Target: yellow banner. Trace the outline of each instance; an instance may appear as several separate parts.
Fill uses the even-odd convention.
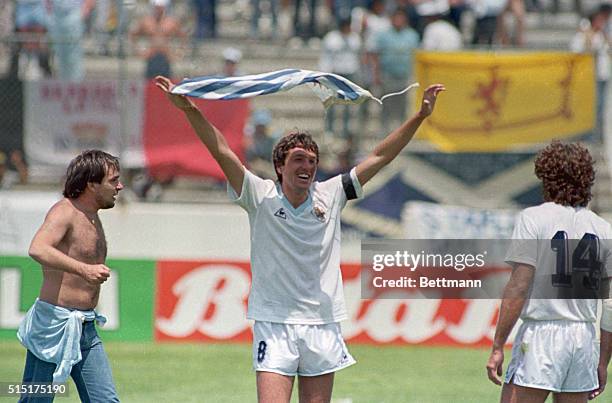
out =
[[[503,54],[468,52],[447,53],[418,52],[416,56],[416,79],[421,85],[417,95],[420,100],[423,89],[434,83],[443,83],[447,89],[438,99],[435,113],[424,123],[419,132],[419,137],[431,141],[444,151],[451,152],[491,151],[506,150],[528,144],[547,142],[554,138],[566,138],[587,133],[593,129],[595,116],[595,88],[593,60],[591,56],[563,52],[507,53]]]

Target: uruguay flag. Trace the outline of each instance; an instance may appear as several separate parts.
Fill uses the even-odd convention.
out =
[[[270,94],[281,91],[287,91],[297,86],[305,84],[309,85],[313,91],[321,100],[326,108],[333,104],[359,104],[371,98],[379,103],[388,96],[401,94],[419,85],[414,83],[402,91],[384,96],[380,99],[376,98],[369,92],[343,77],[336,74],[297,69],[284,69],[277,71],[266,73],[236,77],[207,76],[185,79],[172,89],[172,93],[210,100],[228,100],[249,98],[261,95]]]

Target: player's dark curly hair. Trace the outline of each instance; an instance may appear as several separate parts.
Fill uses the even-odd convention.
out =
[[[108,169],[112,167],[117,171],[120,170],[118,158],[111,155],[103,151],[97,150],[88,150],[83,152],[72,160],[67,168],[66,179],[63,193],[64,197],[72,199],[78,198],[84,191],[88,183],[101,183],[106,174]]]
[[[296,130],[281,138],[274,148],[272,154],[272,159],[279,183],[282,183],[282,175],[278,172],[277,168],[280,168],[285,162],[286,157],[290,150],[296,147],[300,147],[313,152],[316,154],[317,164],[319,161],[319,149],[317,143],[315,142],[310,134]]]
[[[554,141],[538,153],[535,160],[535,174],[542,181],[544,201],[551,201],[562,205],[575,207],[579,206],[586,207],[592,197],[591,190],[595,176],[594,161],[587,148],[579,144],[572,143],[564,144],[558,141]]]

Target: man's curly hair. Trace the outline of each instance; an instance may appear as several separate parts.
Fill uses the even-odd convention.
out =
[[[296,130],[281,138],[274,148],[272,154],[272,158],[276,174],[279,182],[282,183],[282,175],[277,171],[285,162],[285,160],[290,150],[296,147],[300,147],[315,153],[317,162],[319,162],[319,149],[317,143],[312,138],[310,134],[302,132]]]
[[[562,205],[575,207],[579,206],[586,207],[592,197],[591,188],[594,182],[595,175],[594,162],[587,148],[579,144],[572,143],[564,144],[558,141],[554,141],[538,153],[535,160],[535,174],[542,181],[544,201],[554,202]]]

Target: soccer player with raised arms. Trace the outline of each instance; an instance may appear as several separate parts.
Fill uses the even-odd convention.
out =
[[[535,161],[535,174],[542,182],[545,203],[523,210],[518,216],[512,237],[514,241],[506,259],[513,267],[513,272],[504,292],[492,350],[487,366],[489,380],[499,385],[504,357],[503,347],[519,316],[523,321],[513,345],[512,357],[505,375],[501,398],[504,403],[544,402],[551,391],[555,402],[584,402],[601,394],[605,387],[612,348],[612,300],[604,298],[601,322],[601,336],[599,350],[596,343],[597,299],[547,299],[538,294],[545,287],[568,290],[572,287],[587,287],[589,282],[571,280],[578,263],[583,276],[586,269],[596,282],[603,284],[606,270],[610,273],[612,254],[609,243],[612,238],[612,226],[587,208],[595,175],[592,158],[587,149],[578,144],[563,144],[555,140],[538,154]],[[570,265],[570,273],[565,272],[565,268],[557,266],[566,262]],[[559,252],[566,257],[557,260]],[[569,245],[577,245],[571,251]]]
[[[298,132],[291,133],[282,138],[274,148],[272,160],[279,181],[263,180],[248,171],[229,147],[223,135],[202,114],[187,97],[170,93],[174,85],[166,77],[156,77],[156,84],[176,107],[183,111],[198,136],[221,167],[227,179],[229,196],[248,213],[251,232],[251,258],[252,284],[248,304],[248,318],[254,320],[253,365],[256,372],[258,402],[265,403],[290,401],[295,375],[298,379],[300,403],[331,402],[334,373],[355,363],[342,338],[339,322],[347,318],[340,269],[340,214],[347,201],[361,197],[362,187],[382,168],[394,159],[412,138],[420,125],[433,111],[438,94],[445,88],[438,84],[428,87],[424,92],[422,103],[418,112],[390,134],[366,158],[350,171],[323,182],[314,181],[319,159],[318,146],[309,134]]]

